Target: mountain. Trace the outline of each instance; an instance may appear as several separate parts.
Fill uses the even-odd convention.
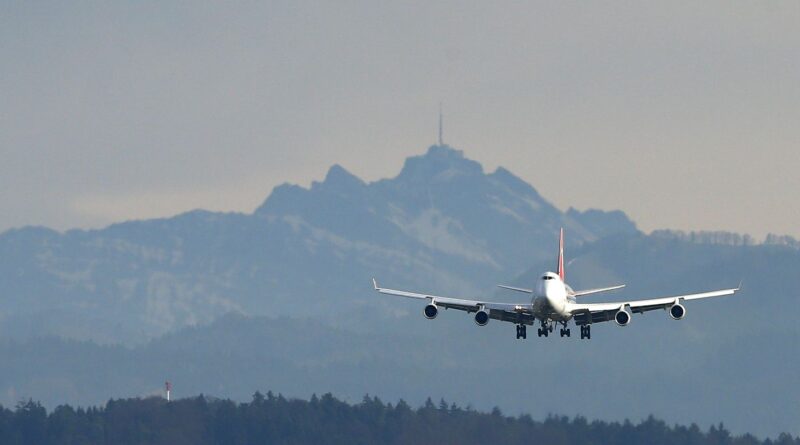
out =
[[[393,284],[457,294],[477,294],[490,291],[494,283],[520,274],[530,263],[552,258],[558,227],[567,227],[571,247],[616,232],[635,233],[635,226],[622,212],[561,212],[529,185],[504,168],[485,174],[481,165],[448,146],[432,146],[425,155],[408,158],[398,177],[367,184],[335,164],[322,182],[314,182],[309,189],[287,184],[277,187],[253,214],[217,213],[198,210],[171,218],[119,223],[101,230],[73,230],[61,233],[43,228],[13,229],[0,235],[0,285],[5,292],[0,304],[2,334],[18,338],[47,334],[112,343],[137,343],[186,326],[210,321],[227,312],[260,315],[312,317],[330,322],[363,315],[365,323],[390,316],[394,308],[378,303],[370,292],[371,276]]]
[[[252,214],[195,211],[171,218],[120,223],[101,230],[57,232],[32,226],[0,234],[1,340],[0,402],[8,406],[31,396],[51,406],[61,403],[99,404],[111,397],[141,396],[157,392],[166,377],[174,381],[176,394],[211,394],[245,400],[257,389],[270,389],[301,398],[328,391],[356,402],[366,393],[421,404],[427,395],[487,410],[496,405],[511,413],[530,413],[539,419],[551,412],[609,420],[642,419],[653,414],[668,421],[707,426],[722,421],[735,432],[774,436],[783,431],[800,434],[796,421],[800,416],[800,326],[793,320],[800,280],[800,242],[773,234],[760,244],[746,236],[726,233],[639,232],[623,212],[559,210],[518,177],[501,168],[491,173],[450,147],[434,146],[425,155],[409,158],[398,176],[367,184],[337,165],[309,188],[279,185]],[[743,279],[743,291],[730,298],[687,304],[687,318],[677,323],[660,311],[634,316],[631,326],[621,328],[610,322],[594,327],[592,341],[559,338],[514,340],[514,326],[493,321],[481,328],[461,312],[445,311],[434,321],[423,319],[419,303],[372,292],[370,277],[378,277],[384,285],[466,297],[485,295],[512,303],[520,295],[494,289],[498,282],[528,287],[542,270],[554,268],[557,230],[567,228],[567,280],[577,288],[627,283],[621,292],[587,297],[586,301],[663,296],[734,286]]]

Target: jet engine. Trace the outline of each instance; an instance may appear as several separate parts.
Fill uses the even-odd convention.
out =
[[[480,326],[484,326],[488,323],[490,316],[489,318],[489,314],[486,310],[480,309],[482,310],[477,311],[474,317],[475,323]]]
[[[686,310],[684,306],[676,303],[669,307],[669,312],[671,319],[678,320],[683,319],[686,313]]]
[[[616,323],[620,326],[626,326],[630,323],[631,319],[631,314],[624,310],[620,310],[614,315],[614,319]]]
[[[438,307],[434,304],[429,304],[425,306],[424,310],[424,314],[427,319],[435,319],[438,314]]]

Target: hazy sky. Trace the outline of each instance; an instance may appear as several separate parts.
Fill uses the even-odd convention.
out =
[[[769,231],[800,236],[800,2],[489,2],[485,1],[419,2],[342,1],[292,2],[0,2],[0,230],[34,223],[56,228],[97,227],[123,219],[167,216],[194,208],[252,211],[277,183],[290,182],[306,185],[323,177],[330,164],[338,163],[368,181],[396,175],[405,157],[423,152],[435,141],[438,102],[445,102],[445,141],[492,170],[501,164],[527,180],[558,207],[623,209],[645,230],[660,228],[732,230],[762,236]]]

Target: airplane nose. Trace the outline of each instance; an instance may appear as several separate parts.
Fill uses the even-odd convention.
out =
[[[552,283],[546,283],[544,287],[545,287],[545,295],[550,306],[555,310],[559,311],[563,309],[564,303],[563,299],[558,291],[557,287]]]
[[[543,296],[547,295],[547,291],[546,282],[542,281],[541,281],[536,285],[536,290],[537,296]]]
[[[556,300],[555,292],[553,292],[552,287],[553,286],[546,285],[545,288],[545,293],[546,297],[551,304]]]

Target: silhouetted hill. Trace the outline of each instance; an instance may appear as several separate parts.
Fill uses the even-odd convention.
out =
[[[165,378],[175,382],[175,394],[210,393],[245,401],[254,388],[270,387],[296,397],[332,391],[354,401],[367,392],[391,399],[402,398],[419,405],[428,395],[487,410],[496,405],[511,413],[530,413],[539,418],[553,412],[608,420],[641,419],[653,413],[672,422],[697,423],[704,427],[722,421],[738,432],[774,435],[784,430],[796,434],[800,381],[793,358],[800,354],[792,324],[742,324],[725,316],[748,307],[748,299],[728,301],[738,309],[727,313],[720,304],[693,304],[686,319],[677,323],[661,312],[635,317],[632,326],[596,325],[593,341],[560,338],[513,340],[513,326],[494,322],[481,329],[462,313],[445,313],[433,321],[423,319],[418,304],[398,302],[398,321],[369,332],[327,326],[310,319],[269,318],[228,315],[207,326],[187,328],[132,349],[53,339],[0,342],[0,356],[11,358],[0,371],[0,401],[7,406],[31,397],[53,407],[67,400],[84,405],[102,403],[110,397],[126,397],[158,393]],[[766,311],[776,310],[776,303],[766,304]]]

